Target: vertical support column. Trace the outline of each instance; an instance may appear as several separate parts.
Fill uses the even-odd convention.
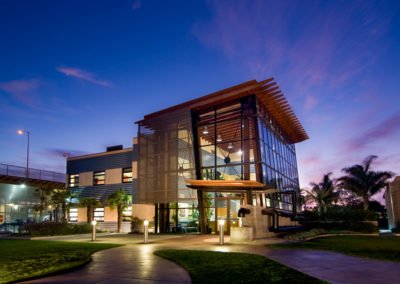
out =
[[[202,179],[201,174],[201,167],[199,151],[199,142],[198,131],[197,126],[199,118],[199,114],[197,112],[193,111],[191,112],[192,124],[193,142],[195,166],[195,172],[197,181]],[[198,207],[199,213],[199,222],[200,232],[203,233],[207,233],[206,220],[204,205],[203,198],[204,200],[203,192],[199,190],[197,190]]]

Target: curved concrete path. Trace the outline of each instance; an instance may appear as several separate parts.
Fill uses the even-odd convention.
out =
[[[167,248],[209,250],[227,252],[244,252],[262,255],[317,278],[333,283],[361,283],[365,284],[372,283],[398,283],[400,276],[400,263],[359,258],[332,252],[311,250],[285,249],[271,249],[264,246],[267,244],[283,242],[279,239],[269,239],[259,240],[244,244],[230,244],[227,237],[225,246],[218,246],[218,237],[193,235],[179,236],[164,235],[150,236],[151,240],[149,244],[142,244],[142,238],[138,235],[115,235],[101,238],[98,242],[108,242],[126,244],[124,246],[98,252],[93,255],[93,261],[82,268],[64,274],[38,279],[28,283],[165,283],[191,283],[190,278],[187,272],[174,263],[153,255],[154,251]],[[89,238],[76,237],[73,239],[62,237],[50,238],[56,240],[83,241]]]

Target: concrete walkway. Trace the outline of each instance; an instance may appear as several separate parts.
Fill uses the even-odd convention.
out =
[[[283,241],[279,239],[267,239],[254,241],[246,244],[230,244],[227,237],[225,246],[218,246],[218,237],[214,236],[194,235],[179,236],[165,235],[150,236],[151,241],[148,245],[142,244],[142,237],[138,235],[114,235],[101,237],[98,242],[105,242],[125,244],[125,246],[97,252],[93,256],[93,261],[82,268],[67,273],[31,281],[28,283],[165,283],[190,283],[190,278],[186,271],[174,263],[156,256],[152,252],[161,249],[171,248],[178,249],[192,249],[231,252],[244,252],[262,255],[300,271],[331,283],[398,283],[400,276],[400,263],[366,259],[348,256],[342,254],[324,251],[302,250],[269,249],[264,245]],[[82,241],[88,241],[88,236],[76,236],[72,239],[63,237],[52,237],[53,240]]]

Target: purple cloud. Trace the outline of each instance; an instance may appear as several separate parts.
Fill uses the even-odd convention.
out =
[[[395,114],[381,122],[377,125],[364,132],[358,136],[348,142],[346,146],[346,150],[350,152],[364,148],[371,143],[380,140],[387,138],[393,135],[400,130],[400,114]]]
[[[16,80],[5,82],[0,82],[0,90],[2,90],[10,94],[18,100],[24,104],[31,107],[32,107],[38,104],[37,103],[32,95],[32,91],[36,90],[40,85],[40,84],[39,80],[35,79],[30,79],[32,80]]]
[[[140,0],[135,0],[133,1],[131,6],[132,10],[135,10],[140,9],[142,4]]]
[[[104,80],[100,80],[95,78],[94,74],[91,73],[78,68],[61,66],[57,68],[57,72],[58,71],[66,75],[66,76],[70,76],[95,84],[106,87],[110,87],[113,85],[109,82]]]

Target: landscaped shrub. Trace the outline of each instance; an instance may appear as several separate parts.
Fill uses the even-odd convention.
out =
[[[24,225],[20,227],[20,233],[27,233],[33,237],[38,236],[64,235],[73,234],[83,234],[92,232],[92,226],[89,224],[73,224],[67,223],[45,222],[38,223],[29,223]]]
[[[397,234],[400,233],[400,227],[395,227],[397,228],[393,228],[392,231],[392,232]]]
[[[356,209],[349,207],[333,207],[324,212],[319,213],[315,211],[311,212],[305,212],[303,216],[302,225],[307,229],[322,229],[330,231],[335,231],[339,230],[352,231],[364,233],[372,233],[378,230],[377,226],[370,221],[375,221],[379,218],[377,212],[362,210],[364,209]]]

